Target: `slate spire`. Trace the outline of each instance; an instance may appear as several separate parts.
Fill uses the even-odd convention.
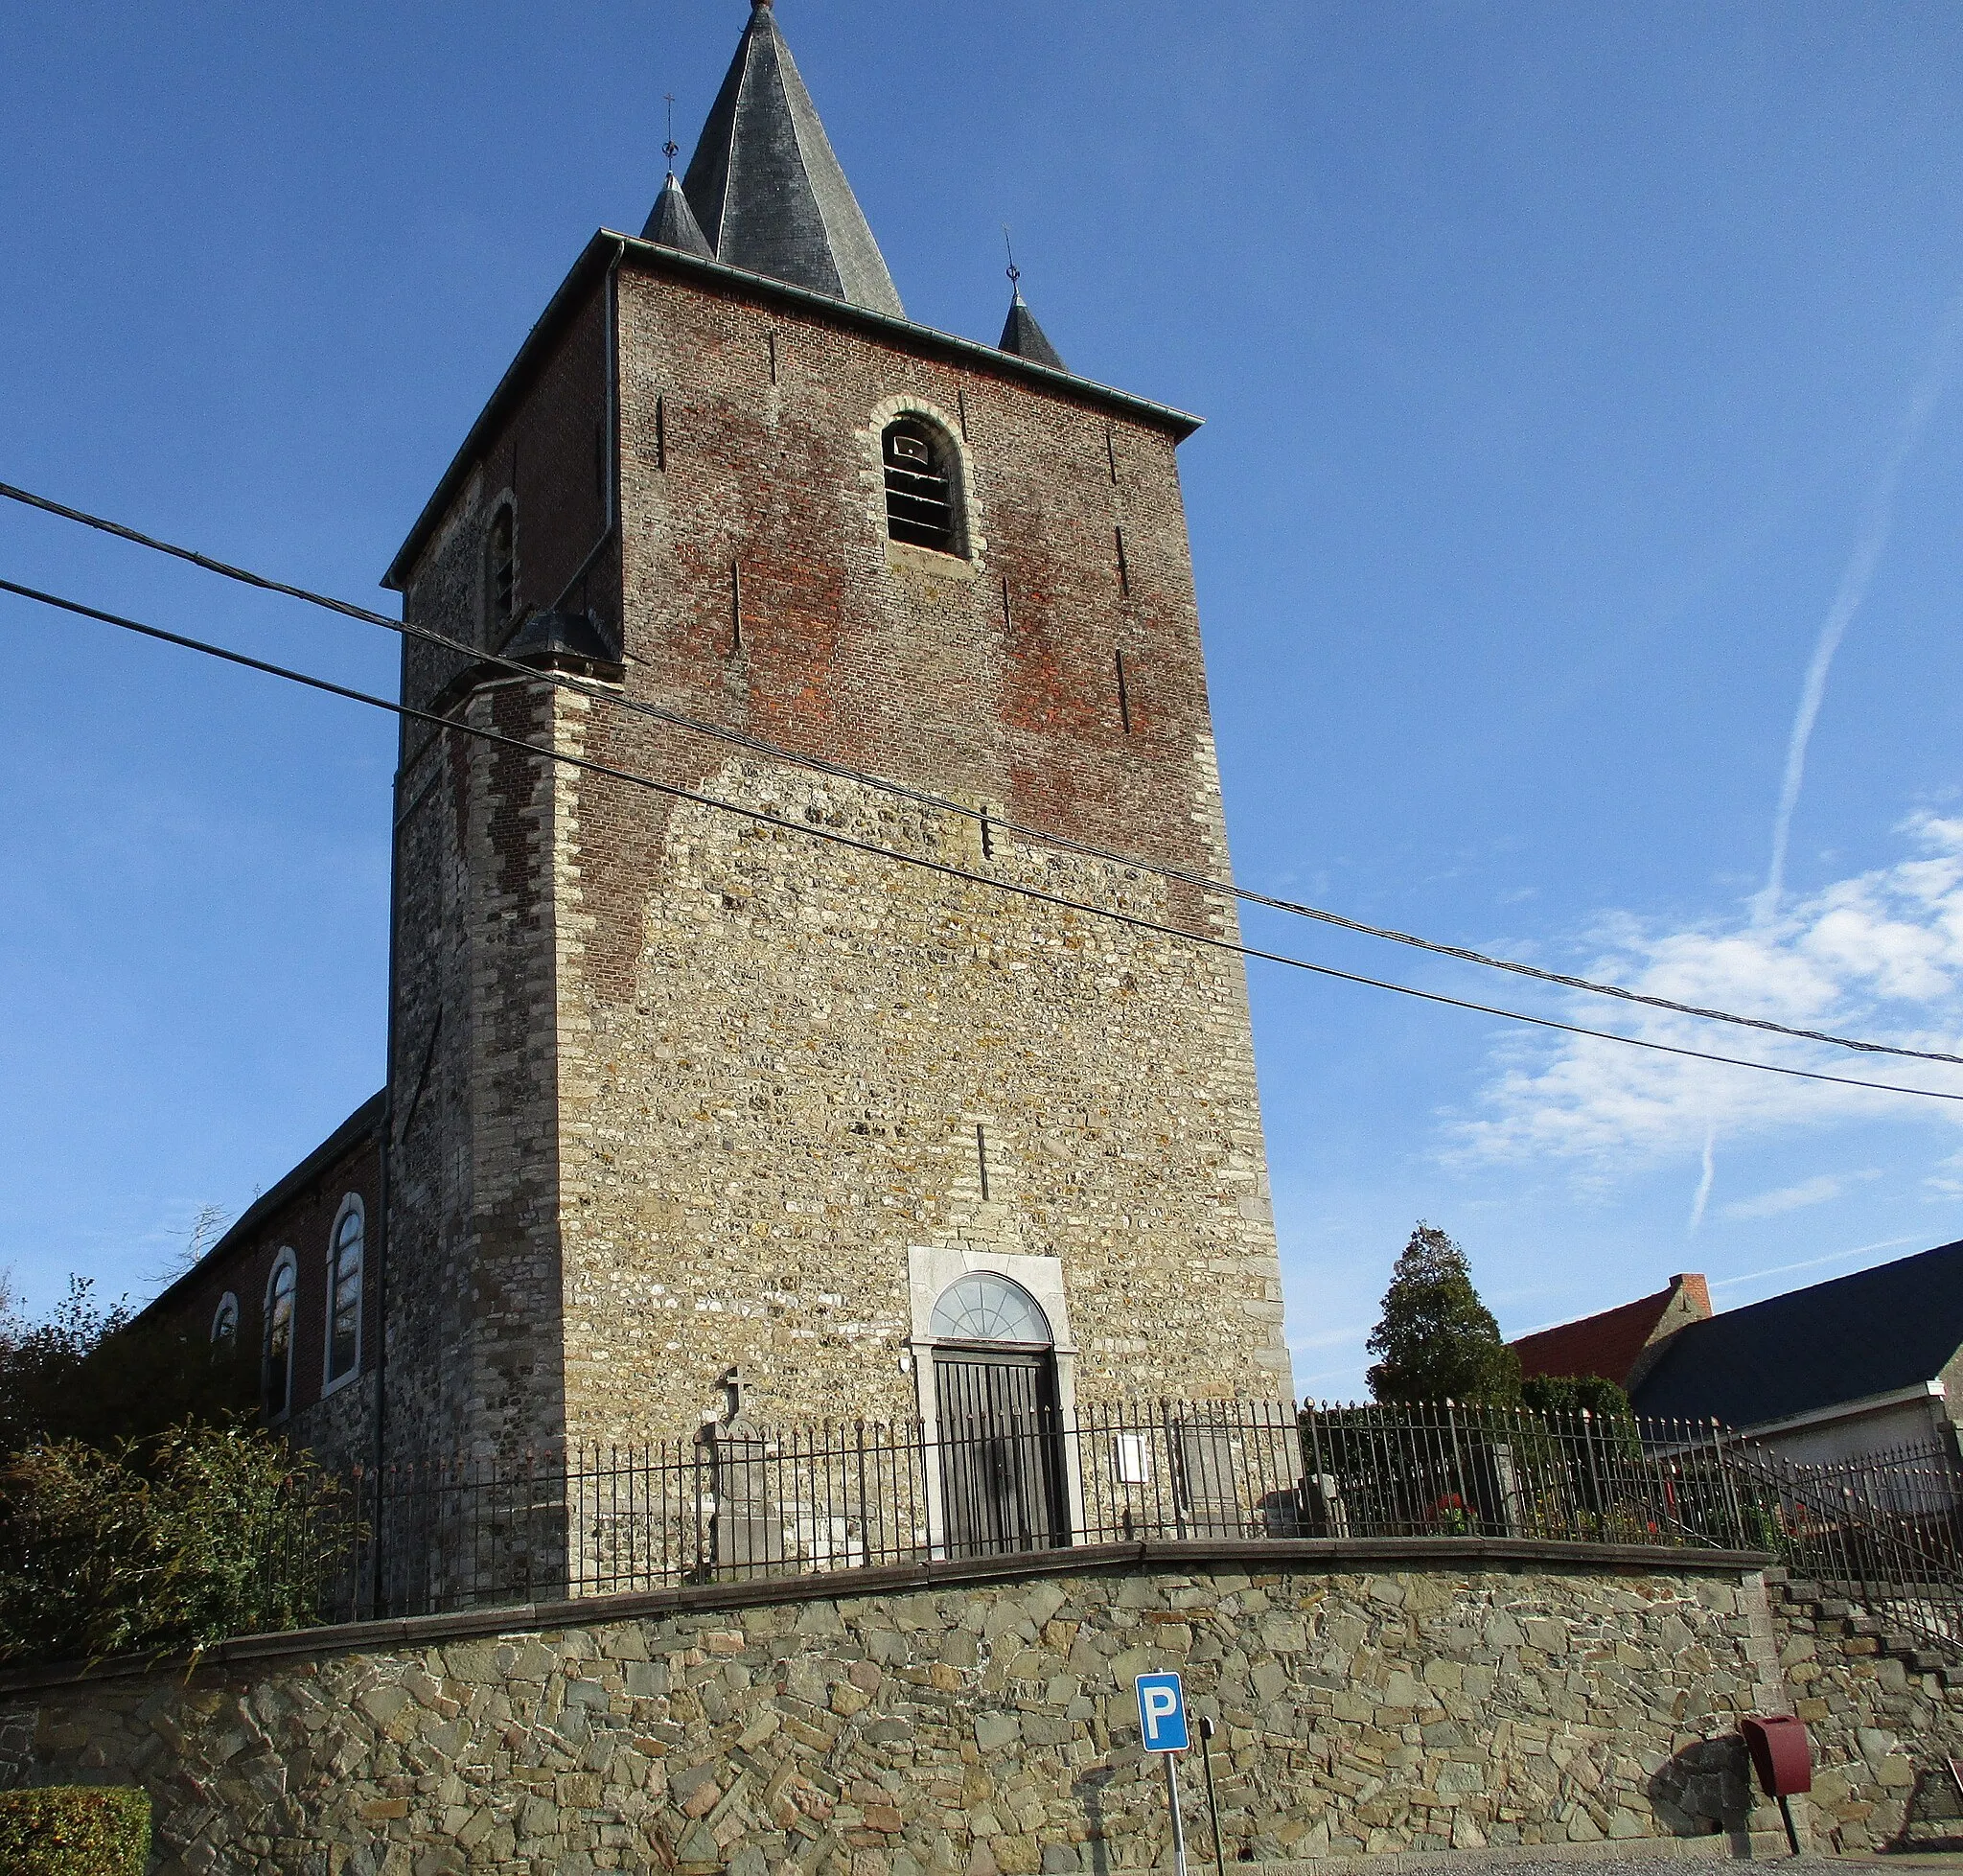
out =
[[[751,16],[681,184],[701,234],[721,262],[895,316],[905,313],[882,255],[843,172],[775,20],[772,0],[752,0]]]
[[[660,244],[704,259],[714,259],[713,251],[701,227],[676,176],[671,171],[642,231],[642,240]]]
[[[1018,288],[1013,294],[1012,303],[997,348],[1059,371],[1068,369],[1028,306]]]

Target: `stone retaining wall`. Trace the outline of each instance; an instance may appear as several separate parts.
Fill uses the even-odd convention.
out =
[[[1776,1813],[1754,1807],[1735,1732],[1739,1714],[1777,1703],[1764,1585],[1747,1557],[1591,1561],[1556,1545],[1420,1545],[1129,1546],[1073,1556],[1069,1567],[864,1572],[852,1582],[726,1586],[543,1610],[387,1624],[230,1646],[188,1673],[107,1674],[0,1689],[0,1779],[144,1783],[157,1799],[159,1872],[417,1876],[477,1870],[556,1876],[608,1869],[705,1876],[1094,1876],[1161,1865],[1168,1856],[1163,1781],[1140,1749],[1132,1677],[1176,1667],[1198,1710],[1215,1715],[1219,1822],[1230,1864],[1520,1845],[1659,1847],[1652,1840],[1778,1830]],[[1845,1848],[1869,1847],[1885,1827],[1906,1754],[1863,1745],[1835,1791]],[[1195,1864],[1212,1857],[1199,1765],[1186,1778]],[[1875,1709],[1870,1683],[1849,1673],[1840,1695],[1850,1721]]]
[[[1815,1835],[1825,1843],[1851,1849],[1952,1847],[1963,1839],[1963,1796],[1947,1761],[1963,1754],[1963,1685],[1951,1684],[1957,1672],[1931,1671],[1890,1651],[1880,1623],[1824,1613],[1816,1600],[1794,1601],[1774,1591],[1783,1674],[1793,1697],[1791,1710],[1807,1723],[1813,1745],[1814,1779],[1811,1805]]]

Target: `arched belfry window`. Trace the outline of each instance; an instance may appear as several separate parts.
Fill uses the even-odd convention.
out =
[[[513,509],[508,502],[497,509],[487,537],[485,580],[488,636],[492,646],[499,644],[513,618],[516,591],[515,530]]]
[[[962,1276],[943,1293],[935,1305],[930,1322],[930,1333],[938,1340],[1048,1349],[1053,1341],[1051,1325],[1042,1308],[1028,1292],[1005,1277],[985,1270]]]
[[[958,530],[957,457],[953,442],[934,422],[914,414],[903,414],[886,427],[882,444],[889,534],[893,540],[949,554],[962,552]]]
[[[364,1239],[364,1214],[360,1199],[352,1193],[343,1202],[331,1236],[328,1273],[328,1329],[323,1388],[329,1390],[351,1377],[359,1368]]]
[[[266,1302],[262,1376],[264,1407],[267,1419],[283,1418],[290,1408],[294,1345],[293,1337],[297,1282],[297,1262],[293,1252],[287,1248],[280,1253],[268,1282]]]

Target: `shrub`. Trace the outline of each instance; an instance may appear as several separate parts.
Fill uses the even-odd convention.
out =
[[[143,1791],[127,1788],[53,1787],[0,1795],[0,1867],[12,1876],[143,1876],[150,1855],[150,1801]]]
[[[92,1658],[131,1652],[161,1654],[199,1648],[228,1636],[300,1627],[315,1619],[325,1574],[346,1558],[354,1529],[344,1495],[314,1463],[263,1429],[237,1424],[175,1428],[153,1442],[104,1451],[74,1441],[30,1448],[0,1471],[0,1660]]]
[[[1578,1415],[1585,1410],[1599,1420],[1629,1421],[1634,1414],[1628,1396],[1621,1386],[1601,1377],[1592,1375],[1583,1377],[1532,1377],[1522,1382],[1522,1401],[1532,1411],[1545,1415]]]
[[[188,1421],[216,1424],[255,1406],[256,1366],[232,1347],[215,1352],[202,1336],[178,1323],[133,1316],[124,1303],[105,1309],[97,1303],[90,1280],[71,1279],[67,1297],[45,1321],[31,1325],[20,1316],[0,1279],[0,1457],[11,1457],[36,1445],[77,1440],[107,1449],[120,1441],[148,1441]]]

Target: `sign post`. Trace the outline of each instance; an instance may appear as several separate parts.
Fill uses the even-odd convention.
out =
[[[1175,1876],[1188,1876],[1186,1850],[1176,1774],[1176,1755],[1189,1747],[1182,1682],[1177,1672],[1139,1676],[1135,1683],[1144,1750],[1165,1755]]]

